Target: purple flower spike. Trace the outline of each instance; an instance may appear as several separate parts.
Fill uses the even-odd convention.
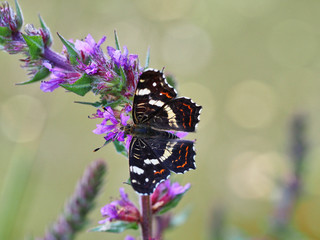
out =
[[[123,188],[119,188],[121,199],[119,200],[114,201],[109,204],[108,204],[101,208],[101,213],[103,217],[106,217],[106,219],[99,221],[99,224],[104,224],[112,221],[119,220],[129,222],[137,222],[137,224],[140,220],[140,213],[138,209],[129,199],[127,194],[125,193]]]

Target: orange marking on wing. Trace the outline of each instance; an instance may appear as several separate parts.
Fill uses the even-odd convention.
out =
[[[189,123],[190,128],[192,124],[192,114],[193,110],[190,106],[190,105],[184,103],[182,104],[190,109]]]
[[[189,104],[187,104],[183,103],[184,106],[187,106],[191,111],[192,109]]]
[[[159,170],[161,171],[157,171],[153,174],[161,174],[166,170],[164,169]]]
[[[189,146],[187,146],[186,149],[185,159],[187,159],[188,152]]]
[[[161,92],[162,94],[171,99],[173,97],[168,94],[170,93],[165,92]]]
[[[177,168],[181,168],[185,167],[185,166],[187,163],[187,159],[189,146],[186,147],[185,161],[182,165],[178,166],[177,167]]]
[[[181,165],[176,167],[179,168],[183,168],[187,163],[187,161],[186,161]]]
[[[182,112],[183,116],[184,117],[185,117],[185,113],[183,109],[182,108],[178,109]],[[183,121],[182,123],[184,128],[186,128],[185,122]],[[184,118],[183,117],[183,119],[184,119]]]
[[[181,154],[178,159],[174,160],[176,162],[180,160],[181,158]],[[181,151],[180,149],[179,153],[179,155]]]

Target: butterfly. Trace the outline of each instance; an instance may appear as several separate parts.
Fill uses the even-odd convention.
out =
[[[158,70],[152,69],[146,69],[140,76],[134,96],[132,111],[133,124],[126,126],[125,133],[132,136],[129,149],[129,167],[131,184],[135,191],[141,194],[146,195],[151,194],[159,183],[167,179],[170,175],[170,171],[177,173],[183,173],[191,169],[196,169],[195,156],[194,141],[180,139],[170,131],[194,132],[197,125],[200,119],[200,114],[202,107],[193,102],[191,99],[184,97],[177,97],[177,93],[175,89],[168,84],[163,73]]]

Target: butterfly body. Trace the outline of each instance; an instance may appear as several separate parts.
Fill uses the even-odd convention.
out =
[[[177,98],[177,93],[174,88],[168,84],[162,72],[152,69],[147,69],[141,75],[134,95],[132,115],[134,124],[125,127],[125,134],[133,136],[129,148],[129,165],[131,184],[136,191],[141,194],[151,194],[159,183],[166,179],[170,176],[170,171],[177,173],[183,173],[191,169],[196,169],[194,158],[195,156],[194,141],[180,139],[174,134],[168,131],[176,131],[191,132],[195,131],[196,126],[199,121],[201,107],[194,103],[191,99],[183,97]]]
[[[177,139],[178,137],[172,133],[166,131],[162,131],[155,129],[149,125],[145,124],[139,124],[141,125],[132,124],[134,125],[130,125],[126,126],[124,130],[127,135],[130,135],[134,137],[145,138],[157,138],[161,139],[165,138],[170,139]]]

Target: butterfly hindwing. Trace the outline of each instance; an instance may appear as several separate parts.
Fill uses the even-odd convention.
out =
[[[146,143],[150,146],[154,154],[160,161],[163,166],[173,172],[178,173],[183,173],[191,169],[196,169],[195,161],[194,159],[196,154],[194,148],[194,142],[192,141],[180,139],[162,139],[148,138],[150,139],[145,139]]]
[[[195,131],[196,126],[199,121],[199,117],[200,113],[202,107],[193,102],[191,99],[183,97],[172,100],[169,102],[160,109],[155,116],[152,117],[148,122],[152,127],[163,130],[171,130],[187,132],[191,132]]]
[[[133,117],[134,123],[143,123],[147,121],[164,105],[172,99],[174,99],[177,95],[175,89],[170,86],[167,82],[163,73],[157,70],[148,69],[142,73],[139,79],[135,93],[133,103]]]
[[[170,171],[162,166],[161,162],[157,158],[150,147],[145,141],[146,140],[136,137],[131,140],[129,152],[129,164],[131,184],[135,191],[141,194],[151,194],[159,183],[168,178]]]

